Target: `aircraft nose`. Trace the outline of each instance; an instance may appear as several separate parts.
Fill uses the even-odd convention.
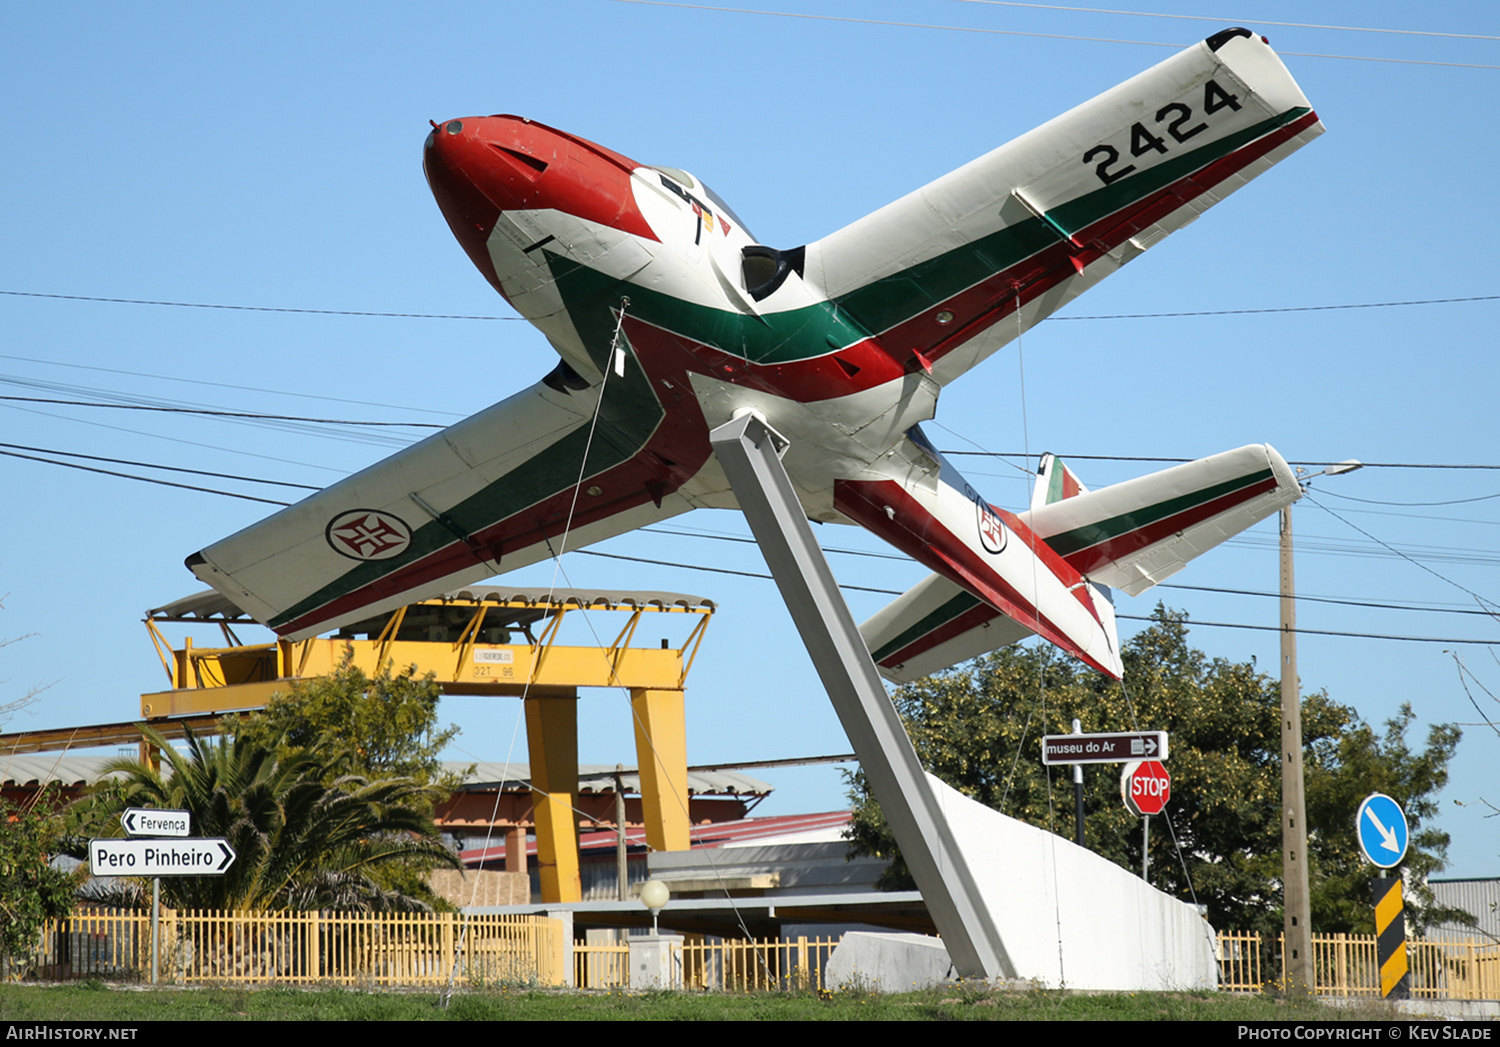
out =
[[[423,149],[423,166],[430,189],[452,232],[476,266],[495,285],[497,280],[485,246],[502,207],[485,191],[485,147],[475,132],[473,120],[453,119],[441,124],[434,123]]]
[[[432,192],[452,231],[481,272],[494,283],[493,269],[485,246],[500,212],[537,207],[542,194],[539,182],[549,165],[547,142],[539,140],[539,129],[516,117],[494,117],[467,117],[434,124],[424,146],[424,169]]]

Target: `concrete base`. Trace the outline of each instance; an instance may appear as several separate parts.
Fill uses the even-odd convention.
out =
[[[629,988],[633,990],[656,989],[677,989],[682,987],[681,953],[682,935],[657,935],[629,937]]]
[[[1057,835],[1016,821],[975,802],[928,774],[945,818],[978,883],[1012,960],[1017,978],[1046,986],[1094,990],[1158,990],[1217,987],[1213,930],[1193,906],[1155,889],[1133,873]]]
[[[824,969],[824,986],[836,991],[858,988],[886,992],[904,992],[931,987],[955,977],[953,964],[941,939],[918,934],[851,932],[845,934],[831,955]]]

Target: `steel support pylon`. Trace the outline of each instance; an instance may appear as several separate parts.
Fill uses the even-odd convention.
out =
[[[917,756],[817,542],[780,459],[788,441],[757,416],[746,413],[713,430],[710,440],[850,741],[960,976],[1015,978],[1015,971],[975,878],[950,829]]]

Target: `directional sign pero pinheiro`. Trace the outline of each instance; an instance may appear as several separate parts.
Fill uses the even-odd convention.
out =
[[[236,853],[224,839],[91,839],[89,846],[90,871],[93,876],[131,876],[146,877],[224,875],[236,859]]]
[[[1147,731],[1142,732],[1111,734],[1078,734],[1048,735],[1043,737],[1043,765],[1068,765],[1098,763],[1121,763],[1148,759],[1162,761],[1168,759],[1168,734],[1164,731]]]

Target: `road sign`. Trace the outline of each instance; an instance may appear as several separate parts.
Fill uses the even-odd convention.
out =
[[[121,826],[129,837],[188,837],[190,833],[191,814],[187,811],[131,808],[124,811],[121,816]]]
[[[1408,846],[1408,828],[1404,812],[1397,802],[1385,794],[1375,793],[1366,798],[1359,807],[1356,819],[1360,847],[1367,859],[1381,868],[1391,868],[1402,862]]]
[[[172,876],[223,875],[234,862],[237,855],[224,839],[201,838],[181,840],[125,839],[91,840],[89,846],[90,872],[95,876],[134,876],[147,877]]]
[[[1072,734],[1043,736],[1043,765],[1067,765],[1097,763],[1120,763],[1144,759],[1165,760],[1168,756],[1168,735],[1164,730],[1143,732],[1112,734]]]
[[[1122,768],[1121,783],[1121,796],[1128,810],[1138,816],[1159,815],[1171,795],[1171,780],[1166,768],[1157,760],[1148,760],[1127,764]]]

